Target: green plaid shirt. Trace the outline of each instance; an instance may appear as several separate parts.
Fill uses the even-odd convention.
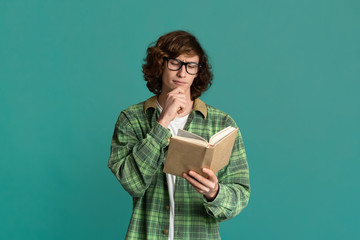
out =
[[[156,106],[156,95],[146,101],[132,106],[121,112],[116,123],[111,145],[111,154],[109,159],[108,166],[125,189],[133,197],[133,212],[125,239],[168,239],[169,217],[169,207],[170,203],[166,175],[162,170],[171,135],[170,130],[163,127],[157,121],[160,113]],[[207,202],[206,198],[195,190],[185,179],[178,177],[175,184],[175,206],[174,239],[220,239],[219,228],[219,222],[236,216],[248,203],[250,192],[248,162],[247,164],[245,149],[239,130],[232,153],[229,164],[217,173],[219,184],[219,193],[213,202]],[[190,114],[184,129],[203,137],[208,140],[212,135],[228,126],[237,127],[235,121],[227,114],[205,103],[199,99],[195,99],[193,110]]]

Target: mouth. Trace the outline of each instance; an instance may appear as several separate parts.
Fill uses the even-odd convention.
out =
[[[184,85],[187,83],[185,82],[175,80],[172,81],[177,85]]]

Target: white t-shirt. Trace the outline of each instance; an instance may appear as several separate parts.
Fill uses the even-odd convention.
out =
[[[176,176],[171,174],[166,174],[167,178],[170,202],[170,213],[169,234],[169,240],[173,240],[174,238],[174,227],[175,207],[174,196],[175,190],[175,186]],[[173,135],[176,136],[178,132],[178,129],[183,129],[187,121],[189,115],[185,115],[187,116],[176,118],[172,121],[170,123],[168,127]],[[160,113],[162,112],[162,108],[159,103],[158,101],[157,103],[157,108],[159,109]]]

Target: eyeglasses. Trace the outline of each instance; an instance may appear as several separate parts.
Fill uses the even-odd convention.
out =
[[[164,60],[167,60],[167,68],[172,71],[177,71],[181,69],[184,64],[185,66],[186,72],[191,75],[196,75],[199,71],[201,67],[201,64],[196,63],[192,62],[184,62],[178,59],[172,58],[164,57]]]

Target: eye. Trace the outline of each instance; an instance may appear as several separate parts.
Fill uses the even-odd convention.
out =
[[[173,60],[168,61],[171,62],[169,63],[175,66],[177,66],[181,64],[177,61],[172,59]]]
[[[188,68],[193,69],[197,68],[197,64],[188,64]]]

